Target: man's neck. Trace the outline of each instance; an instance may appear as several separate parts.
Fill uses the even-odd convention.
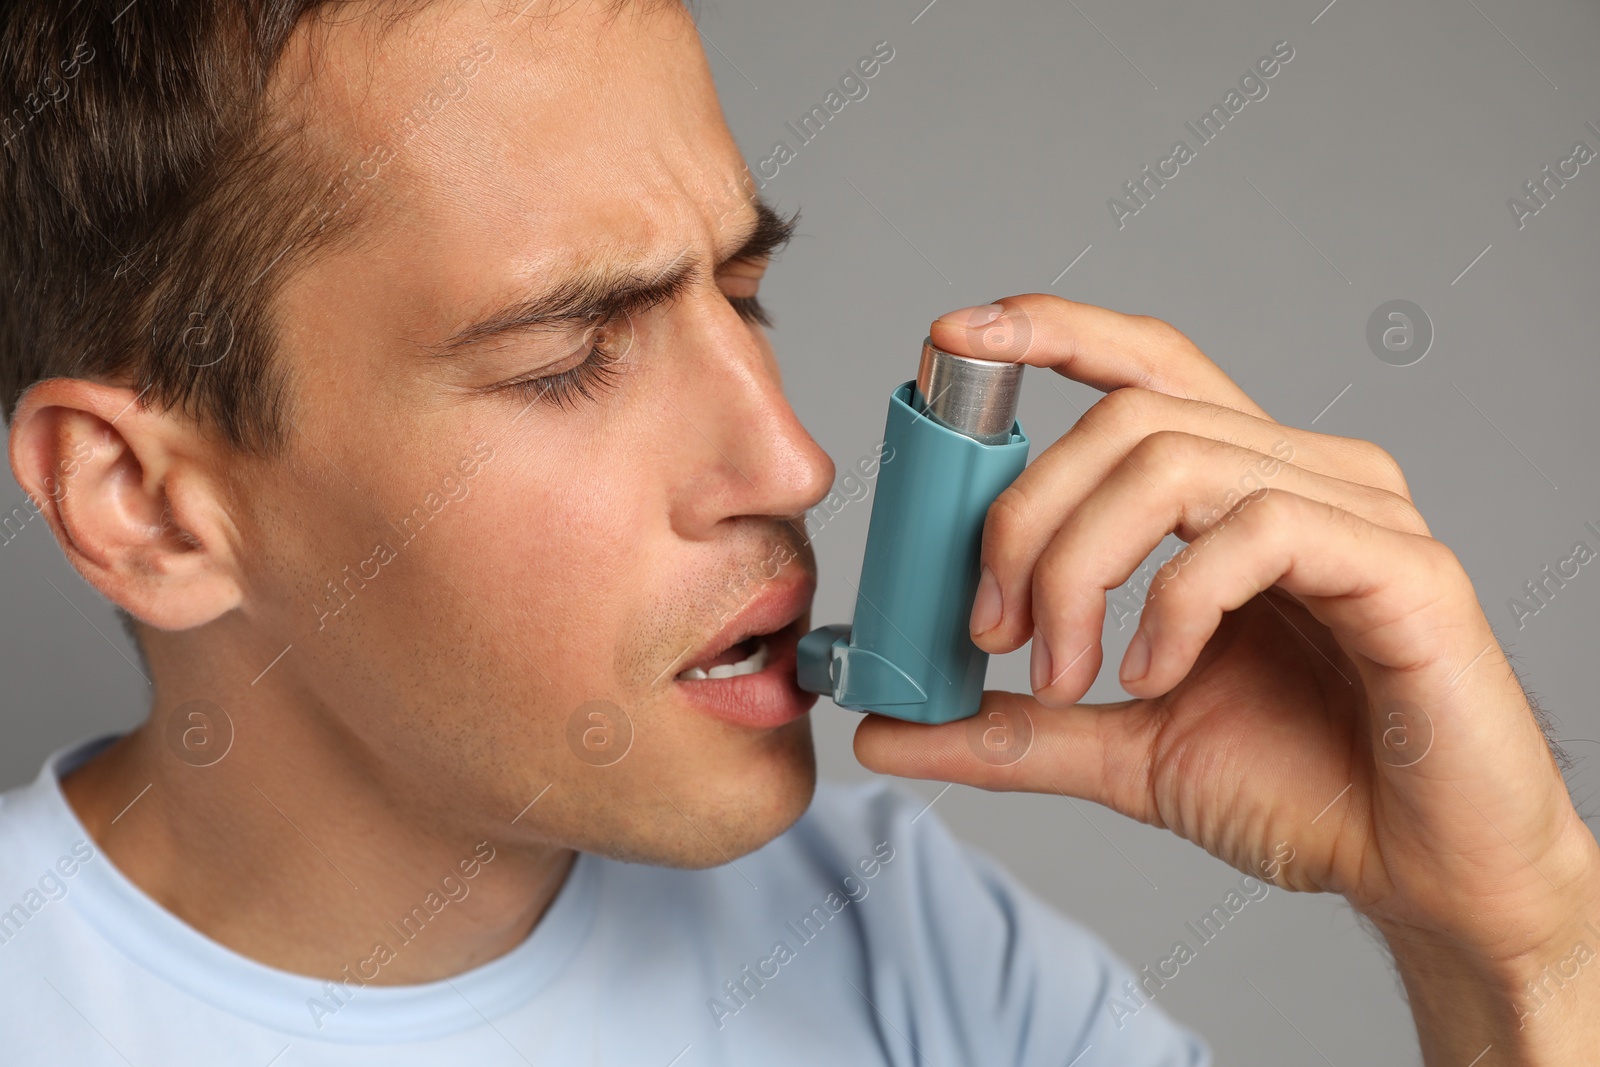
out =
[[[447,978],[502,955],[527,937],[563,884],[577,853],[569,849],[513,843],[504,824],[450,822],[422,797],[393,795],[359,764],[339,758],[326,747],[276,737],[272,747],[240,744],[211,766],[193,767],[165,750],[162,734],[149,722],[64,778],[62,791],[99,848],[126,877],[163,907],[209,938],[266,965],[319,978],[338,980],[361,966],[364,979],[379,984],[411,984]],[[379,963],[371,962],[379,944],[388,948]]]

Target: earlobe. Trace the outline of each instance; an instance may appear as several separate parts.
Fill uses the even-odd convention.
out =
[[[165,630],[182,630],[207,623],[239,605],[242,599],[235,538],[222,485],[207,459],[214,454],[194,424],[175,413],[143,408],[133,390],[78,379],[54,378],[34,384],[19,400],[10,431],[10,457],[13,474],[47,521],[73,567],[102,594],[148,625]]]

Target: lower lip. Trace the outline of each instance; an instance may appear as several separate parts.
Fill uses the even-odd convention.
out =
[[[689,702],[712,716],[737,725],[759,728],[774,728],[795,720],[806,714],[817,700],[817,696],[798,687],[796,668],[796,650],[800,634],[800,625],[800,620],[764,638],[768,653],[768,662],[761,671],[725,679],[673,680]]]

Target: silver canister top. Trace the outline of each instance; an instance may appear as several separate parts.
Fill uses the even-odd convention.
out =
[[[916,384],[918,395],[916,407],[943,426],[983,443],[992,445],[1008,443],[1015,419],[1023,364],[959,356],[934,347],[930,337],[924,341]]]

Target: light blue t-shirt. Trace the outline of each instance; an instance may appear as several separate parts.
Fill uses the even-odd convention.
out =
[[[1134,974],[1098,937],[1051,909],[987,856],[959,842],[913,793],[882,780],[855,786],[822,781],[810,809],[789,831],[731,865],[692,871],[628,864],[581,852],[547,912],[524,943],[487,964],[443,981],[409,986],[325,982],[264,966],[211,941],[148,898],[102,856],[63,797],[58,780],[112,739],[102,738],[54,754],[33,783],[0,796],[0,1059],[9,1067],[173,1067],[350,1065],[512,1067],[601,1064],[646,1067],[789,1067],[793,1065],[1200,1067],[1211,1062],[1204,1042],[1151,1004],[1130,1017],[1107,1009]],[[451,903],[442,896],[393,927],[396,953],[433,910]],[[470,859],[452,884],[470,888]]]

